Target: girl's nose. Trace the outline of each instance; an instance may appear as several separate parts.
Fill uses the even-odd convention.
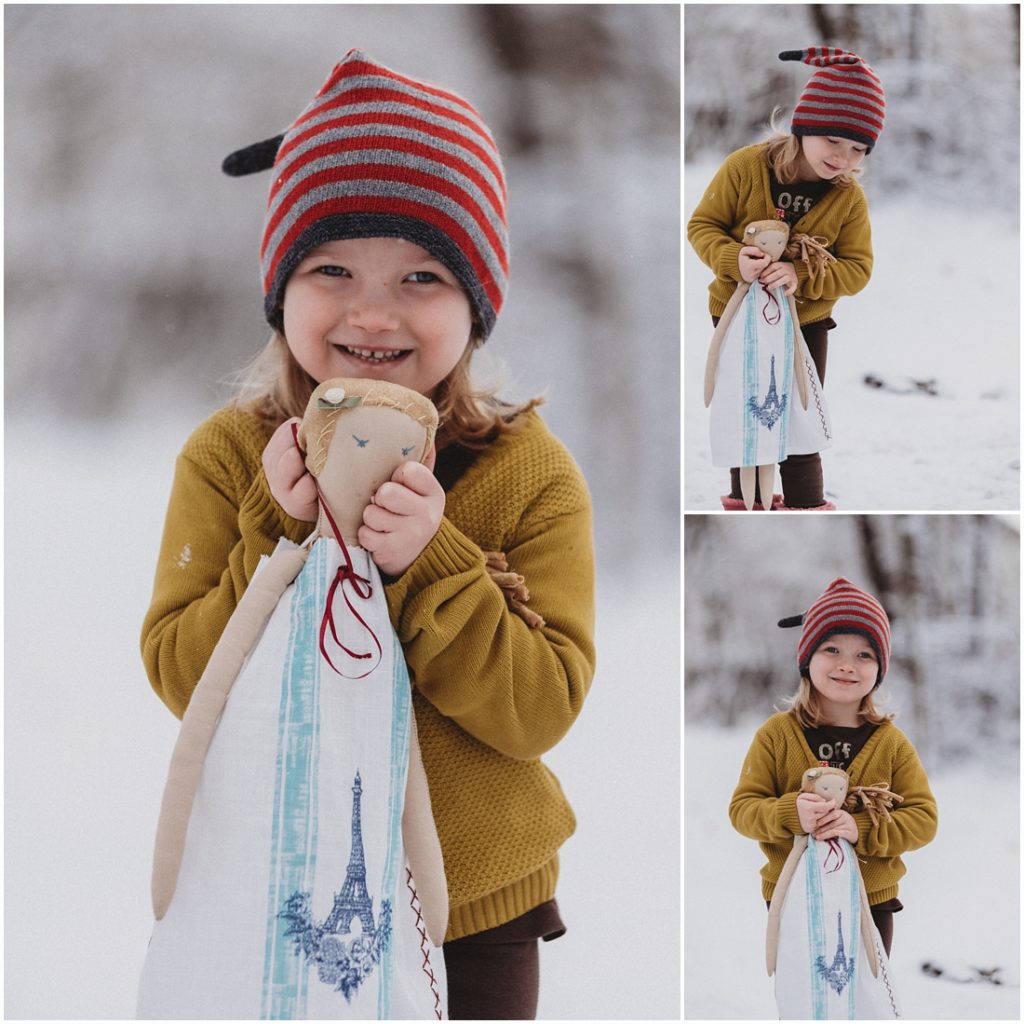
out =
[[[375,289],[367,286],[351,297],[351,302],[346,312],[346,318],[349,325],[369,333],[376,333],[393,330],[398,327],[399,319],[392,299],[384,288]]]

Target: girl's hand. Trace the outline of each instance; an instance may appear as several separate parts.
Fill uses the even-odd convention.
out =
[[[796,291],[798,284],[796,270],[792,263],[780,261],[772,264],[761,272],[758,279],[764,285],[770,288],[784,286],[784,295],[789,296]]]
[[[743,246],[738,255],[738,265],[740,274],[743,280],[750,283],[757,279],[770,263],[770,257],[755,246]]]
[[[438,531],[445,506],[445,493],[433,473],[435,454],[432,449],[426,463],[407,462],[398,467],[390,479],[379,487],[363,514],[363,525],[357,535],[359,544],[370,553],[375,563],[382,572],[393,577],[401,576],[412,564]]]
[[[856,843],[859,837],[859,832],[856,821],[850,813],[841,809],[835,809],[819,818],[816,830],[812,834],[816,840],[826,840],[832,838],[845,838],[852,843]]]
[[[796,798],[797,810],[801,826],[805,833],[811,834],[817,829],[820,817],[835,809],[834,801],[825,799],[816,793],[802,793]]]
[[[303,454],[295,443],[292,426],[301,422],[297,417],[282,424],[271,437],[262,455],[262,463],[271,494],[281,507],[290,517],[302,521],[315,522],[318,516],[317,490],[315,482],[306,469]]]

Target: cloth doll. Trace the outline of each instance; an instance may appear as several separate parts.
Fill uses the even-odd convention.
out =
[[[807,454],[825,449],[831,441],[831,428],[819,378],[801,333],[794,295],[786,296],[783,288],[741,281],[729,300],[712,336],[705,370],[704,401],[711,408],[710,431],[713,465],[740,468],[740,487],[747,510],[753,508],[757,483],[762,495],[772,495],[775,465],[791,454]],[[784,255],[801,255],[810,268],[832,257],[814,240],[801,235],[790,246],[789,225],[782,220],[760,220],[745,226],[742,244],[760,249],[775,262]],[[800,401],[793,402],[793,387]]]
[[[808,835],[797,835],[772,896],[767,925],[766,962],[769,976],[775,975],[775,989],[780,1019],[890,1019],[900,1016],[884,947],[873,922],[854,847],[844,837],[819,841]],[[808,769],[802,777],[801,792],[817,794],[848,811],[866,810],[874,823],[890,819],[889,808],[903,799],[883,785],[849,788],[849,778],[843,770],[824,766]]]
[[[417,392],[383,381],[332,379],[315,389],[296,437],[320,496],[320,521],[304,546],[281,540],[273,556],[263,560],[223,633],[185,713],[168,775],[157,833],[153,875],[154,930],[141,980],[139,1018],[440,1019],[446,1014],[444,963],[440,947],[447,929],[448,899],[441,854],[416,736],[408,670],[388,616],[380,573],[356,538],[364,507],[400,464],[428,458],[438,421],[434,406]]]

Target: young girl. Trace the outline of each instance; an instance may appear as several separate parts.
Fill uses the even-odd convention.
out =
[[[823,385],[825,377],[828,331],[837,325],[830,316],[837,298],[859,292],[869,281],[873,260],[866,198],[855,177],[863,160],[877,142],[884,122],[884,93],[874,71],[857,55],[833,48],[814,47],[801,51],[784,51],[781,60],[799,60],[816,67],[793,113],[790,134],[777,133],[766,142],[740,149],[725,159],[688,223],[688,237],[700,259],[714,271],[715,279],[709,287],[709,310],[716,325],[739,281],[759,281],[768,288],[783,287],[786,295],[795,294],[801,330]],[[819,453],[789,456],[779,465],[785,503],[774,507],[835,509],[825,497]],[[789,222],[793,241],[806,236],[800,260],[771,262],[758,248],[742,243],[743,230],[750,222],[776,217]],[[730,493],[721,500],[727,510],[743,509],[738,468],[733,468]],[[822,263],[812,257],[816,242],[835,258]]]
[[[763,897],[770,903],[784,863],[793,846],[793,836],[809,834],[819,841],[842,836],[855,847],[873,918],[888,954],[892,946],[893,914],[903,908],[898,898],[898,883],[906,871],[900,856],[933,840],[937,827],[937,811],[925,771],[910,740],[874,704],[873,696],[886,674],[890,651],[890,622],[879,601],[843,578],[834,580],[804,615],[780,621],[781,626],[803,625],[797,652],[801,680],[790,710],[773,715],[755,734],[728,810],[733,826],[745,836],[758,840],[767,862],[761,871]],[[840,768],[848,773],[851,786],[885,785],[903,799],[891,812],[891,821],[874,824],[867,810],[851,814],[816,794],[800,794],[801,774],[817,764]]]
[[[554,897],[560,846],[574,830],[574,816],[555,779],[539,759],[571,726],[589,689],[594,668],[591,509],[587,488],[575,463],[528,403],[515,407],[473,390],[470,359],[494,326],[506,289],[507,253],[504,175],[495,142],[474,107],[448,91],[402,76],[353,50],[338,64],[312,102],[284,134],[229,156],[224,170],[237,175],[274,166],[261,250],[265,312],[275,334],[253,367],[245,394],[198,427],[179,457],[141,650],[153,688],[180,718],[214,646],[260,560],[283,536],[300,543],[312,532],[317,496],[291,431],[318,382],[331,377],[373,378],[405,385],[432,399],[442,417],[432,467],[405,462],[366,507],[358,539],[382,571],[390,614],[415,684],[414,708],[450,895],[450,920],[445,949],[451,1018],[532,1018],[538,995],[538,942],[565,932]],[[485,551],[504,552],[511,569],[525,578],[540,626],[514,613],[485,565]]]

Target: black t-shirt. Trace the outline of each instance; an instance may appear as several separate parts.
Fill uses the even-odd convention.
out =
[[[783,185],[778,182],[773,174],[769,173],[772,198],[777,211],[792,228],[815,204],[823,198],[833,186],[831,181],[825,180],[792,183]]]
[[[804,734],[811,751],[820,763],[847,771],[851,763],[878,726],[871,723],[864,723],[855,727],[846,727],[827,725],[804,729]]]

